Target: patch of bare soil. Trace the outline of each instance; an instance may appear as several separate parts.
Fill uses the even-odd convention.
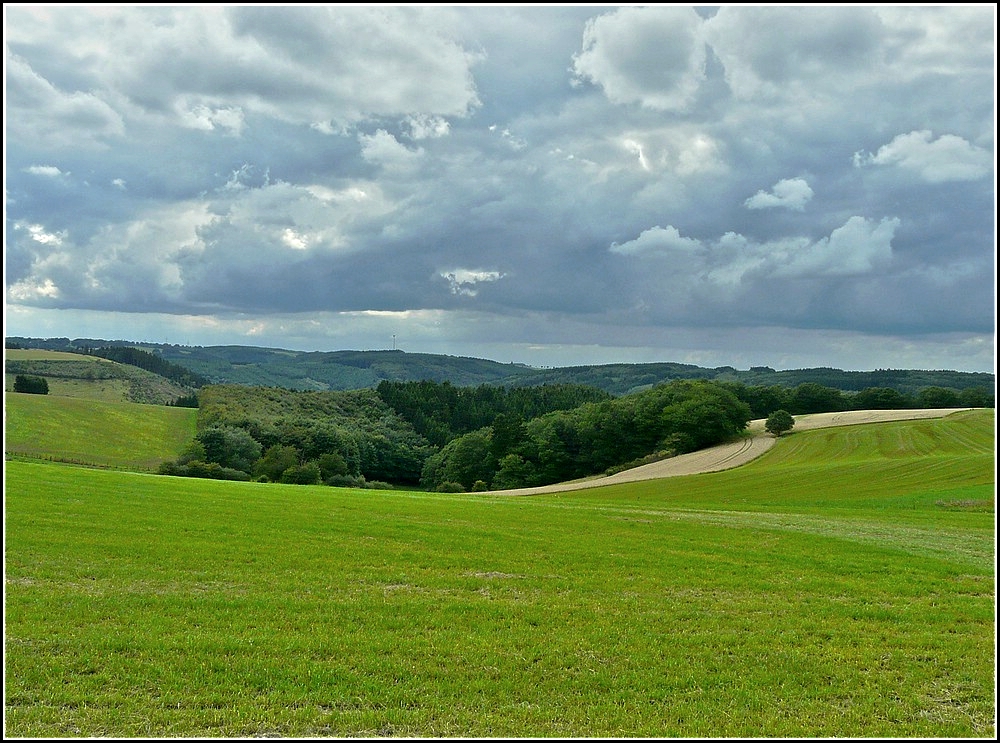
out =
[[[736,441],[644,465],[612,475],[552,485],[494,492],[505,495],[529,495],[569,491],[616,484],[719,471],[741,466],[761,455],[775,443],[775,436],[765,432],[765,418],[749,422],[748,430],[751,436]],[[946,409],[870,410],[821,413],[796,416],[792,432],[839,426],[943,417],[969,408]]]

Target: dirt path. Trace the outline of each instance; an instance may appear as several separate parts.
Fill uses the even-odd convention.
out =
[[[752,436],[740,440],[641,466],[612,475],[552,485],[492,492],[505,495],[528,495],[568,491],[684,475],[699,474],[729,469],[743,465],[761,455],[773,445],[776,439],[764,431],[765,419],[750,421],[748,429]],[[972,408],[954,408],[950,409],[874,410],[811,414],[796,416],[793,432],[813,429],[869,423],[945,417],[949,414]]]

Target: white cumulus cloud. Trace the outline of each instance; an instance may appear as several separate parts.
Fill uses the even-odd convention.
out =
[[[636,239],[619,244],[614,242],[609,248],[610,252],[626,255],[638,255],[683,253],[692,253],[700,248],[701,244],[698,240],[681,236],[678,229],[669,224],[666,228],[656,226],[642,232]]]
[[[889,144],[880,147],[875,155],[858,152],[854,154],[854,163],[858,168],[869,165],[886,166],[895,166],[918,175],[922,180],[931,183],[977,180],[986,176],[991,172],[993,161],[992,155],[986,150],[976,147],[961,137],[946,134],[933,141],[932,131],[920,130],[896,136]]]
[[[59,177],[65,175],[57,166],[30,166],[22,170],[25,172],[34,175],[46,177]]]
[[[812,189],[804,179],[800,178],[779,180],[772,188],[771,192],[759,191],[744,202],[746,207],[750,209],[763,209],[779,207],[802,211],[813,195]]]
[[[835,276],[861,275],[888,264],[892,256],[891,242],[900,223],[898,218],[887,218],[877,222],[858,216],[853,216],[842,226],[832,231],[829,238],[824,238],[788,256],[772,273],[777,277]]]

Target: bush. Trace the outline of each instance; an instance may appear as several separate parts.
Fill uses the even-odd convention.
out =
[[[319,484],[320,480],[320,468],[316,462],[308,462],[304,464],[292,466],[286,469],[281,475],[280,482],[290,484],[297,484],[306,485]]]
[[[199,408],[197,394],[178,396],[174,401],[167,404],[173,406],[180,407]]]
[[[320,456],[317,462],[320,469],[321,475],[324,481],[331,477],[349,475],[350,473],[348,464],[342,455],[338,452],[326,452]]]
[[[185,464],[179,464],[175,462],[164,462],[158,469],[158,474],[186,477],[193,477],[211,479],[239,481],[250,481],[250,475],[244,471],[223,467],[216,463],[208,463],[196,460]]]
[[[169,461],[167,462],[163,462],[159,467],[157,471],[159,475],[180,476],[184,476],[182,470],[187,469],[182,466],[177,464],[176,462]]]
[[[674,451],[663,450],[659,450],[644,457],[638,458],[627,463],[610,467],[605,470],[604,474],[608,476],[641,466],[664,460],[675,456]]]
[[[465,492],[465,488],[461,483],[450,481],[444,481],[436,487],[435,492],[444,493],[461,493]]]
[[[364,476],[338,475],[334,475],[324,479],[322,484],[334,487],[357,488],[365,488],[367,484]]]

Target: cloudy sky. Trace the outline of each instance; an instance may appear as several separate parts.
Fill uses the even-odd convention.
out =
[[[660,361],[737,366],[995,370],[995,173],[996,6],[447,6],[57,6],[5,4],[5,323],[7,335],[117,338],[198,345],[241,344],[309,350],[398,349],[546,365]]]

